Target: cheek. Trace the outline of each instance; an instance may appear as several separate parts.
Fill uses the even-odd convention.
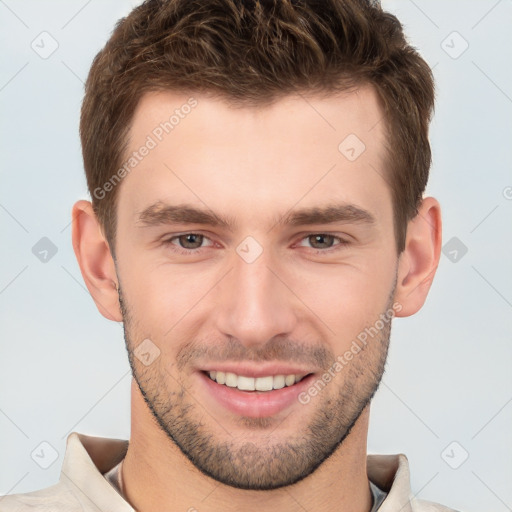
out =
[[[129,305],[130,311],[137,323],[132,327],[136,329],[144,336],[152,336],[156,339],[163,339],[178,332],[181,326],[185,325],[189,317],[193,318],[195,313],[201,309],[202,299],[206,292],[214,287],[216,275],[215,271],[182,266],[165,263],[157,263],[145,257],[137,258],[132,256],[123,260],[123,267],[119,269],[124,296]]]
[[[373,324],[386,309],[392,289],[396,261],[392,257],[394,251],[370,247],[343,263],[325,264],[292,260],[285,264],[271,263],[290,290],[283,297],[282,308],[292,308],[297,318],[328,340],[333,340],[332,345],[340,344],[340,351],[367,326]],[[216,335],[209,330],[216,329],[211,321],[217,311],[229,306],[222,303],[222,297],[232,297],[236,290],[226,293],[225,286],[230,286],[229,280],[219,283],[223,275],[229,267],[229,262],[215,262],[186,265],[176,265],[126,246],[123,253],[119,252],[119,270],[124,296],[136,321],[131,328],[138,337],[152,337],[156,340],[172,340],[174,345],[181,339],[190,339],[197,335]],[[276,286],[282,288],[282,283],[276,279]],[[379,253],[388,257],[376,257]]]
[[[390,259],[389,263],[377,262],[355,265],[327,265],[323,268],[319,266],[309,272],[301,272],[299,277],[295,278],[291,287],[297,295],[319,320],[319,326],[325,331],[327,338],[340,340],[341,344],[346,345],[366,327],[373,324],[388,307],[395,277],[395,267]]]

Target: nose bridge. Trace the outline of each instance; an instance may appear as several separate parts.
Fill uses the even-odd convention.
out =
[[[293,309],[292,295],[283,282],[276,276],[270,252],[264,250],[254,260],[254,247],[248,247],[248,251],[244,252],[243,242],[237,249],[237,253],[234,257],[232,269],[221,283],[221,289],[218,298],[217,309],[218,329],[225,335],[234,337],[241,343],[247,346],[263,345],[276,335],[288,335],[293,329],[296,321]],[[252,257],[248,257],[252,253]]]

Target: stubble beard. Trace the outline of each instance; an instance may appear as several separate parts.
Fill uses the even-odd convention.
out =
[[[162,430],[198,470],[219,482],[239,489],[258,490],[271,490],[294,484],[310,475],[339,448],[377,391],[385,369],[392,321],[387,322],[381,330],[323,390],[306,405],[300,405],[306,412],[310,406],[315,407],[314,413],[307,424],[297,420],[297,429],[294,436],[276,441],[279,436],[279,422],[274,418],[239,418],[237,430],[242,426],[247,429],[247,435],[230,435],[229,425],[221,425],[209,416],[183,385],[159,364],[153,364],[147,367],[136,361],[134,350],[136,346],[132,325],[137,323],[119,288],[119,299],[124,322],[124,334],[132,374],[149,409]],[[326,368],[332,365],[336,356],[322,348],[324,361],[330,361]],[[387,310],[391,309],[394,293],[394,287],[387,304]],[[337,393],[329,392],[333,386],[337,386]],[[204,423],[202,417],[213,425]]]

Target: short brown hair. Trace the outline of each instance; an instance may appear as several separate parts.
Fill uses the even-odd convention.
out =
[[[99,197],[96,192],[114,176],[123,160],[134,111],[142,95],[148,91],[165,90],[213,93],[236,104],[264,104],[290,93],[336,93],[367,84],[376,89],[382,105],[387,129],[386,177],[392,191],[397,252],[404,250],[407,224],[417,213],[428,178],[431,158],[428,130],[434,106],[434,80],[429,66],[406,40],[400,23],[394,15],[383,11],[378,2],[365,0],[147,0],[118,22],[105,46],[94,59],[86,84],[80,123],[80,132],[86,176],[93,206],[113,254],[115,246],[117,187]]]

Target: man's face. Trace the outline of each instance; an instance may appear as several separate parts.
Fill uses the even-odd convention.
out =
[[[270,489],[290,484],[310,474],[339,446],[375,392],[383,372],[390,331],[389,312],[392,308],[397,266],[391,195],[384,176],[384,124],[375,93],[368,87],[353,93],[329,97],[285,97],[269,107],[234,108],[219,100],[197,95],[193,108],[185,108],[189,97],[171,93],[152,93],[142,98],[135,114],[127,153],[145,153],[119,186],[116,259],[127,346],[134,375],[144,399],[161,427],[200,471],[228,485],[250,489]],[[161,128],[178,109],[171,127]]]

